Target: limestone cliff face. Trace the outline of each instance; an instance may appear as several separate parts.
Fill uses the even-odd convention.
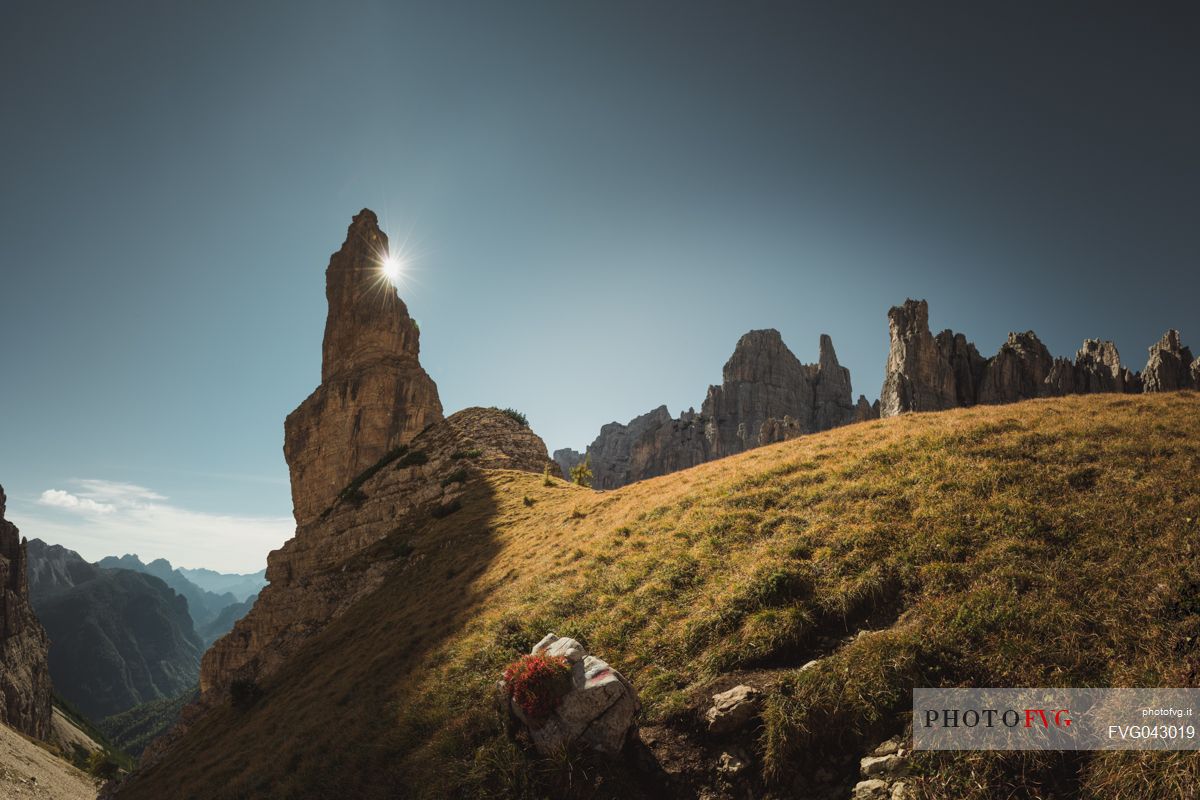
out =
[[[752,448],[848,423],[873,414],[869,403],[865,411],[853,404],[849,371],[839,364],[830,336],[821,335],[817,364],[802,364],[783,342],[778,330],[753,330],[741,337],[723,370],[723,383],[710,387],[699,414],[692,408],[675,419],[664,405],[625,424],[615,422],[604,425],[585,453],[591,460],[595,488],[608,489],[690,467]],[[585,456],[572,450],[556,451],[556,462],[562,465]]]
[[[1150,350],[1150,359],[1143,373],[1136,373],[1123,366],[1115,344],[1109,340],[1085,339],[1074,359],[1054,358],[1033,331],[1011,334],[995,356],[985,359],[963,335],[946,330],[933,339],[928,331],[928,309],[925,301],[907,300],[903,305],[889,310],[891,345],[881,402],[882,417],[913,411],[934,410],[985,403],[1009,403],[1026,399],[1081,393],[1163,391],[1200,386],[1200,359],[1193,361],[1191,351],[1182,345],[1178,332],[1171,329]]]
[[[880,416],[886,417],[912,411],[934,411],[955,407],[959,403],[955,368],[930,332],[928,322],[928,306],[926,301],[907,300],[902,306],[891,308],[888,313],[890,344],[884,382],[880,398]],[[941,335],[953,343],[958,336],[947,330]]]
[[[1045,394],[1043,386],[1052,369],[1053,359],[1045,346],[1031,330],[1023,333],[1010,333],[1006,342],[988,364],[979,391],[979,403],[999,404],[1034,398]]]
[[[332,256],[325,274],[328,314],[324,336],[321,385],[286,419],[284,452],[290,471],[294,512],[298,525],[310,524],[353,477],[395,447],[407,443],[426,426],[443,418],[436,386],[419,364],[419,330],[394,288],[383,279],[380,266],[388,251],[388,241],[373,212],[365,209],[354,217],[342,247]]]
[[[50,732],[51,716],[51,683],[48,666],[49,641],[30,604],[27,577],[26,548],[15,525],[5,519],[6,495],[0,486],[0,722],[36,738],[45,739]]]
[[[268,586],[262,590],[253,609],[205,653],[201,665],[201,692],[219,694],[237,677],[261,678],[274,672],[300,646],[366,594],[376,589],[397,563],[393,558],[355,558],[397,531],[413,530],[429,522],[435,509],[450,509],[482,469],[513,469],[540,473],[550,462],[544,442],[529,429],[496,409],[468,408],[438,422],[352,479],[312,521],[298,526],[296,536],[268,556]]]
[[[1149,348],[1149,358],[1146,366],[1142,373],[1145,391],[1150,392],[1169,391],[1200,386],[1194,375],[1200,374],[1200,358],[1193,362],[1190,349],[1182,345],[1179,332],[1173,329],[1166,332],[1160,340]]]
[[[801,363],[784,344],[777,330],[756,330],[742,336],[723,370],[723,384],[710,388],[701,413],[707,419],[712,420],[711,455],[715,458],[731,455],[759,445],[762,426],[770,418],[781,420],[786,416],[806,426],[813,418],[815,402],[811,370]]]

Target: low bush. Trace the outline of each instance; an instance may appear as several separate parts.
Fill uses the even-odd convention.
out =
[[[526,415],[518,410],[511,408],[506,408],[497,410],[514,420],[522,426],[527,428],[530,427]]]
[[[571,688],[571,668],[565,658],[540,654],[522,656],[506,668],[503,675],[505,687],[510,697],[530,719],[542,719],[550,715],[558,706],[562,698]]]
[[[582,462],[571,468],[570,473],[572,481],[578,485],[589,488],[592,486],[593,474],[590,468],[590,455]]]

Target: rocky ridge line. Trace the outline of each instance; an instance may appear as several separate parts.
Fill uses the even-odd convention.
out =
[[[750,331],[741,337],[723,369],[723,383],[710,386],[699,414],[692,408],[673,419],[665,405],[623,424],[614,422],[605,425],[584,454],[567,448],[555,451],[554,458],[564,476],[569,478],[571,467],[590,457],[594,488],[607,489],[683,469],[760,446],[878,416],[878,409],[861,396],[856,404],[852,399],[850,373],[838,361],[830,336],[821,335],[817,364],[802,364],[787,347],[776,329]]]
[[[1140,374],[1122,365],[1116,346],[1108,340],[1085,339],[1074,359],[1054,358],[1033,331],[1011,333],[994,357],[984,359],[963,334],[945,330],[934,337],[929,330],[927,301],[908,300],[888,311],[890,348],[880,402],[880,416],[885,417],[911,412],[933,411],[979,404],[1003,404],[1032,398],[1106,392],[1127,393],[1167,391],[1200,387],[1200,359],[1193,360],[1189,349],[1182,346],[1178,331],[1169,330],[1158,343],[1149,348],[1149,362]]]

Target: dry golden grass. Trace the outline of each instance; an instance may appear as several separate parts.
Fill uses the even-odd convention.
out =
[[[1196,686],[1200,673],[1200,397],[1187,392],[1152,396],[1086,396],[911,416],[856,425],[768,447],[610,492],[596,492],[527,473],[494,472],[472,487],[461,511],[380,545],[373,557],[400,557],[403,565],[383,588],[329,627],[265,685],[266,697],[246,713],[220,708],[197,725],[167,759],[126,788],[120,797],[427,797],[650,796],[635,774],[568,759],[558,764],[529,758],[506,738],[489,698],[502,666],[550,630],[577,638],[622,670],[642,694],[645,723],[689,729],[710,687],[750,672],[770,690],[757,750],[760,785],[782,797],[802,790],[812,769],[840,751],[855,754],[903,728],[913,686]],[[1195,754],[950,754],[918,759],[918,797],[1187,797],[1199,778]],[[818,666],[800,673],[797,667],[819,656]]]

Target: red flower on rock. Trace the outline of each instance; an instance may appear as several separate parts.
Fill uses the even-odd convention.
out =
[[[523,656],[505,669],[503,679],[510,698],[519,706],[526,716],[532,719],[543,719],[551,714],[571,688],[571,667],[565,658],[538,653]]]

